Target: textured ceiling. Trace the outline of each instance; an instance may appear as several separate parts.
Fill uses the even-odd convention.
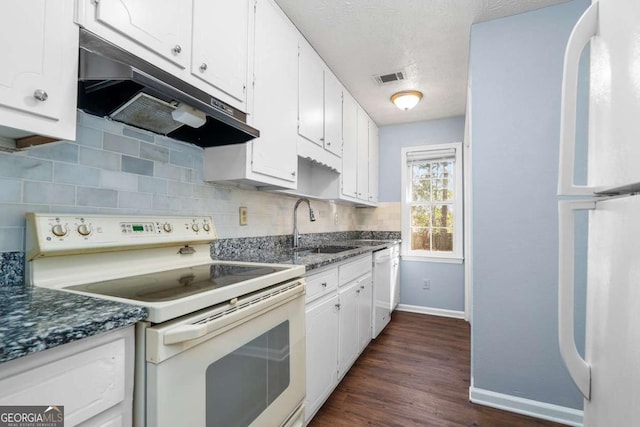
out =
[[[567,0],[275,0],[281,7],[347,88],[379,126],[463,115],[465,110],[470,27],[474,23],[512,15],[559,3]],[[414,109],[407,112],[398,109],[388,100],[394,92],[415,88],[423,92],[424,98]],[[390,73],[404,70],[408,78],[403,81],[380,86],[373,79],[373,75]]]

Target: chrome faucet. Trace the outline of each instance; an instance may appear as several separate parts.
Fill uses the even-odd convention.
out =
[[[293,238],[293,248],[296,249],[298,248],[299,238],[299,234],[297,224],[297,208],[302,202],[306,202],[309,208],[309,220],[314,223],[315,219],[315,215],[308,199],[304,198],[299,198],[295,204],[294,209],[294,215]]]

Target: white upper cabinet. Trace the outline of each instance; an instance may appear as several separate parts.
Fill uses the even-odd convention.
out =
[[[342,131],[342,115],[343,101],[342,88],[336,77],[327,71],[324,71],[324,148],[329,151],[338,156],[342,156],[342,144],[343,140]]]
[[[262,132],[260,138],[253,141],[252,167],[253,171],[292,182],[296,182],[297,160],[297,88],[297,33],[287,19],[272,1],[259,0],[256,7],[255,42],[254,118],[253,125]]]
[[[138,44],[172,62],[182,68],[186,68],[189,64],[192,23],[192,0],[176,0],[168,2],[159,2],[155,0],[108,0],[92,2],[96,7],[95,16],[96,21],[131,39]]]
[[[350,197],[357,198],[357,181],[358,177],[357,172],[357,111],[358,107],[355,101],[349,94],[345,92],[343,103],[343,141],[341,185],[341,191],[342,195]]]
[[[299,92],[298,96],[299,112],[298,133],[310,141],[320,146],[324,146],[324,75],[322,61],[315,51],[305,42],[301,41],[299,45]]]
[[[370,120],[369,122],[368,165],[369,170],[368,173],[368,200],[376,204],[379,200],[379,138],[378,129],[374,122]]]
[[[193,0],[193,45],[191,67],[191,72],[208,83],[226,92],[239,101],[244,102],[246,90],[248,61],[250,7],[253,8],[253,1],[243,0],[228,1],[224,0]]]
[[[368,117],[362,108],[358,107],[357,112],[357,195],[357,199],[368,200],[368,184],[369,166],[368,162],[369,150],[369,119]]]
[[[74,0],[22,0],[17,2],[2,2],[0,6],[0,39],[5,41],[5,49],[0,70],[0,126],[17,129],[28,134],[36,134],[71,140],[75,139],[76,120],[77,74],[79,29],[73,22]]]
[[[241,144],[206,148],[204,155],[204,177],[206,181],[222,182],[227,181],[253,185],[257,187],[266,186],[290,190],[296,188],[298,167],[297,147],[298,137],[297,125],[298,107],[298,33],[285,15],[272,0],[258,0],[255,4],[255,24],[254,28],[255,44],[254,54],[253,101],[252,125],[260,131],[260,138]]]

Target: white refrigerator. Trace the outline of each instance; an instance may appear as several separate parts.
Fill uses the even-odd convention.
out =
[[[559,340],[561,354],[571,376],[584,397],[584,425],[588,427],[640,426],[640,193],[640,157],[640,0],[600,0],[594,2],[575,26],[566,48],[563,85],[558,193],[565,198],[559,202]],[[577,352],[574,337],[574,213],[578,210],[589,210],[586,331],[584,360]],[[591,56],[589,92],[588,186],[574,185],[576,105],[578,63],[583,47],[589,43]]]

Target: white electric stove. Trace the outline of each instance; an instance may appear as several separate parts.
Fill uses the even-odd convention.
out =
[[[136,325],[136,393],[134,401],[134,426],[205,425],[209,427],[234,425],[243,426],[273,425],[278,426],[302,425],[304,420],[305,371],[304,266],[211,260],[209,244],[217,238],[213,217],[77,215],[72,214],[27,213],[26,275],[28,284],[144,306],[148,311],[147,321]]]

